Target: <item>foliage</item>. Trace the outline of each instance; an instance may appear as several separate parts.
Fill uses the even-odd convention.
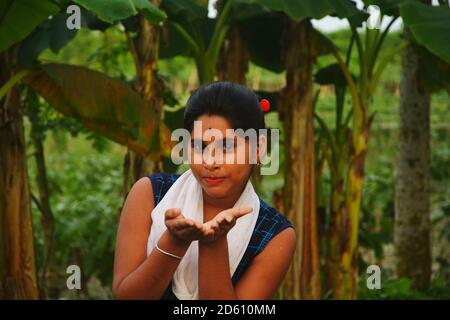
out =
[[[128,86],[119,81],[108,77],[98,72],[81,67],[58,64],[47,64],[40,67],[24,80],[27,85],[46,99],[48,103],[66,116],[75,118],[88,128],[96,131],[114,141],[128,146],[136,152],[145,156],[149,155],[154,156],[159,150],[159,121],[154,114],[152,108],[134,91]]]
[[[51,204],[55,217],[55,237],[57,262],[61,269],[59,273],[63,276],[68,265],[80,263],[75,257],[74,253],[77,248],[81,250],[83,276],[87,279],[94,275],[101,279],[104,285],[108,286],[112,282],[113,256],[119,211],[123,200],[121,193],[122,172],[121,157],[108,157],[91,149],[89,153],[83,154],[78,151],[84,139],[71,139],[71,145],[62,153],[48,153],[47,162],[52,165],[48,167],[48,176],[51,189]],[[42,229],[37,219],[40,215],[35,207],[34,222],[37,242],[38,262],[42,264],[43,254]],[[60,279],[60,287],[64,289],[65,277]],[[30,163],[31,176],[33,176],[34,165]]]
[[[435,299],[444,299],[446,300],[450,298],[450,288],[445,286],[444,284],[439,281],[433,281],[431,287],[427,290],[420,291],[416,290],[411,287],[411,280],[404,278],[382,281],[382,285],[381,289],[377,289],[371,290],[366,287],[366,279],[362,278],[360,282],[360,287],[358,299],[382,299],[386,300],[397,299],[414,299],[418,300]]]
[[[0,52],[26,37],[34,28],[47,19],[49,15],[55,14],[59,9],[52,1],[46,0],[35,1],[33,0],[3,0],[0,5]],[[18,20],[21,23],[17,23]]]

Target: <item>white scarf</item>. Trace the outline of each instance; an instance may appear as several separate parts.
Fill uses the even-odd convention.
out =
[[[184,217],[203,223],[203,201],[202,188],[190,169],[189,169],[178,178],[153,210],[151,214],[152,221],[152,225],[147,245],[147,257],[152,252],[163,233],[166,229],[164,216],[167,209],[172,208],[180,208]],[[260,207],[260,201],[249,179],[245,188],[233,208],[249,207],[253,208],[253,211],[236,220],[236,224],[227,234],[229,257],[230,275],[232,276],[237,268],[246,250],[255,226]],[[198,241],[193,241],[177,268],[173,277],[172,288],[173,293],[181,300],[198,300]]]

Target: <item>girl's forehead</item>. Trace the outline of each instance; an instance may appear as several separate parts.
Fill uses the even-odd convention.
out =
[[[202,131],[198,130],[193,130],[192,135],[193,139],[208,140],[214,140],[215,138],[219,139],[228,138],[239,138],[239,136],[233,128],[226,128],[226,129],[214,127],[207,127],[202,129]]]
[[[225,117],[218,115],[201,115],[194,121],[201,122],[202,126],[207,129],[210,128],[215,128],[219,129],[224,128],[232,128],[231,124]]]
[[[221,116],[215,115],[202,115],[195,121],[194,126],[192,133],[195,138],[201,137],[205,135],[209,136],[216,135],[221,135],[224,137],[234,137],[235,133],[233,128],[227,119]]]

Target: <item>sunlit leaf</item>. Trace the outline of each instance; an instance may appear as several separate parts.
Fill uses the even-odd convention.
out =
[[[151,157],[157,155],[160,151],[159,130],[159,121],[152,109],[132,88],[117,80],[110,78],[103,74],[83,67],[60,64],[48,64],[40,66],[22,81],[40,95],[54,108],[66,116],[73,117],[79,121],[86,127],[116,142],[127,146],[138,154]]]

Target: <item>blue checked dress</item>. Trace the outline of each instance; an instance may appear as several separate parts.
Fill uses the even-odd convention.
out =
[[[263,251],[268,242],[280,232],[289,227],[294,227],[289,220],[288,220],[275,209],[260,199],[260,208],[259,215],[248,246],[232,278],[232,283],[234,287],[241,276],[250,264],[253,258]],[[147,177],[151,180],[154,197],[154,206],[156,206],[165,194],[180,175],[164,173],[156,173]],[[178,300],[172,291],[172,282],[170,282],[165,292],[161,298],[161,300]]]

